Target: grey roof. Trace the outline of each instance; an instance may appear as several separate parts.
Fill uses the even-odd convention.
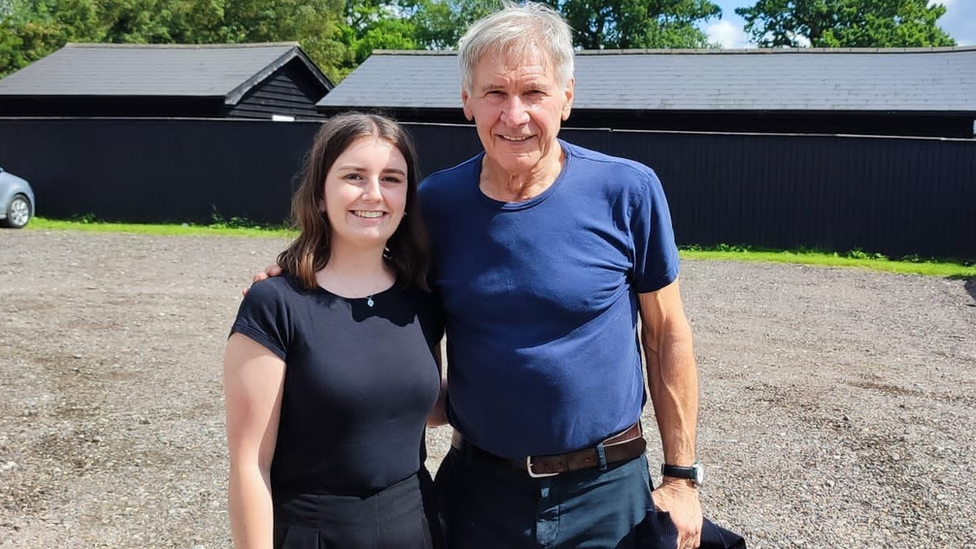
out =
[[[294,43],[268,43],[261,44],[205,45],[68,44],[63,48],[0,80],[0,96],[124,96],[183,97],[224,97],[227,104],[235,104],[247,90],[296,57],[309,68],[310,73],[329,90],[333,85]]]
[[[710,110],[817,111],[976,112],[976,47],[944,48],[856,49],[653,50],[591,51],[577,52],[575,109],[706,111]],[[318,103],[318,107],[345,108],[369,107],[459,109],[460,77],[454,52],[379,51],[375,53]]]

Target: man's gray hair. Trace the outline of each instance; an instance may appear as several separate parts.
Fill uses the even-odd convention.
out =
[[[463,87],[468,93],[472,92],[475,67],[483,57],[499,55],[510,56],[516,59],[523,58],[535,51],[541,51],[551,66],[560,85],[566,86],[574,73],[574,61],[571,28],[559,14],[547,5],[528,1],[522,5],[506,2],[501,9],[473,23],[459,41],[459,61]]]

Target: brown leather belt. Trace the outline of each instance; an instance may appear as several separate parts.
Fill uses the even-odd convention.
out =
[[[598,447],[591,447],[559,455],[529,456],[524,459],[511,459],[497,456],[466,441],[456,430],[452,439],[452,446],[463,454],[473,458],[500,464],[527,472],[530,477],[538,478],[553,476],[563,473],[578,471],[599,466],[600,462]],[[601,441],[606,463],[611,464],[631,460],[643,454],[646,449],[646,441],[642,435],[639,421],[624,431]]]

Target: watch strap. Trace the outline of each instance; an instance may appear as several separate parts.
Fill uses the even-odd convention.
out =
[[[702,467],[700,463],[696,461],[690,466],[678,466],[665,463],[661,467],[661,472],[662,476],[691,480],[696,485],[700,485],[702,478]]]

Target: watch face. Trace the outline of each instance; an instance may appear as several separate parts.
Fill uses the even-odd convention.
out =
[[[697,485],[703,484],[704,476],[704,469],[702,465],[697,463],[692,466],[694,477],[693,482]]]

